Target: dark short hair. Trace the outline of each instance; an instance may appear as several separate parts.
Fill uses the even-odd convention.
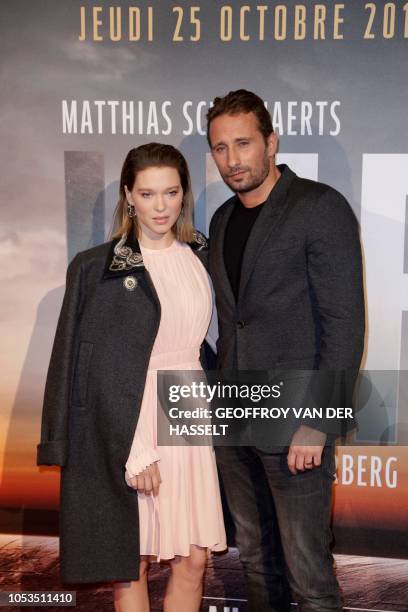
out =
[[[252,92],[244,89],[240,89],[235,91],[231,91],[223,97],[216,97],[213,102],[213,106],[209,108],[206,116],[207,120],[207,140],[210,147],[209,129],[212,121],[217,117],[225,114],[232,115],[240,113],[254,113],[257,119],[259,129],[265,140],[274,131],[270,114],[266,108],[262,99]]]

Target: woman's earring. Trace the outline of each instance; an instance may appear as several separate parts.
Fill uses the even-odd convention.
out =
[[[128,202],[127,207],[127,213],[129,218],[131,218],[135,217],[135,206],[131,203]]]

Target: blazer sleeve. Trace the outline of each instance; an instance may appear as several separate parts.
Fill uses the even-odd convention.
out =
[[[364,349],[365,321],[365,312],[361,247],[357,220],[349,204],[339,192],[330,188],[319,197],[311,217],[311,225],[309,229],[307,252],[310,289],[317,308],[320,332],[320,360],[318,366],[319,372],[315,372],[311,388],[312,398],[318,406],[352,407],[352,396]],[[347,419],[325,419],[320,423],[310,424],[310,426],[335,435],[344,435],[356,426],[355,416]]]
[[[75,341],[82,288],[82,275],[79,255],[76,255],[67,268],[65,292],[55,335],[46,381],[42,413],[41,432],[40,442],[37,446],[37,465],[53,465],[64,466],[67,460],[68,452],[68,416],[71,392],[72,373]]]
[[[312,213],[307,244],[308,272],[312,298],[316,303],[320,326],[320,359],[319,368],[332,370],[354,368],[358,369],[362,358],[364,346],[365,316],[361,247],[357,220],[349,204],[341,194],[333,189],[328,189],[319,198]]]

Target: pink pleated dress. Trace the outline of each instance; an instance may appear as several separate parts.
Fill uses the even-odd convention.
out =
[[[212,311],[212,297],[207,271],[187,244],[175,240],[168,248],[155,250],[141,247],[144,264],[151,277],[161,304],[161,320],[150,359],[138,423],[126,467],[125,479],[129,484],[129,478],[141,472],[149,465],[157,460],[162,480],[157,497],[138,492],[140,543],[140,554],[156,557],[157,561],[173,558],[177,555],[190,556],[190,545],[194,544],[215,551],[223,551],[227,547],[214,450],[212,446],[157,446],[157,370],[164,369],[179,370],[202,370],[199,358],[200,346],[207,333]]]

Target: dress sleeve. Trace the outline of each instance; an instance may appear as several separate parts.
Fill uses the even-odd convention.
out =
[[[140,413],[134,437],[132,443],[130,452],[125,466],[126,468],[125,479],[128,484],[129,479],[139,474],[147,467],[155,462],[160,460],[160,456],[157,449],[154,438],[154,420],[155,416],[154,411],[150,410],[148,402],[142,401]]]

